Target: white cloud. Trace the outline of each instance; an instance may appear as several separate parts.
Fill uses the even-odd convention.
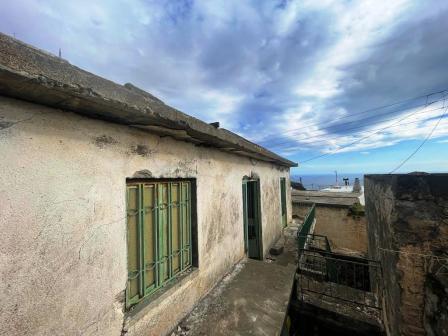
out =
[[[355,2],[353,6],[348,7],[337,6],[329,7],[335,17],[332,25],[334,32],[337,37],[331,47],[317,57],[320,59],[309,79],[299,84],[295,91],[300,96],[308,96],[325,99],[338,95],[343,94],[340,83],[346,79],[344,71],[341,70],[342,67],[356,60],[362,60],[363,56],[367,53],[372,45],[388,35],[396,22],[400,20],[400,14],[402,14],[409,1],[404,0],[402,1],[369,1]]]
[[[436,121],[419,121],[418,117],[406,119],[400,124],[348,146],[373,130],[390,125],[391,121],[373,123],[365,128],[347,132],[342,129],[321,129],[335,120],[360,111],[361,106],[373,107],[393,100],[405,98],[406,89],[418,87],[425,89],[443,85],[445,69],[440,69],[448,56],[447,48],[441,48],[446,34],[442,34],[448,27],[446,18],[448,5],[437,1],[428,6],[423,2],[407,0],[385,1],[296,0],[283,3],[272,1],[154,1],[132,0],[121,2],[80,0],[75,2],[44,0],[37,2],[29,0],[6,0],[0,15],[0,30],[7,32],[14,31],[19,38],[55,53],[61,46],[64,57],[76,65],[120,83],[130,82],[158,96],[167,103],[187,113],[208,121],[220,121],[223,126],[258,141],[274,139],[263,144],[292,156],[305,149],[326,153],[336,150],[365,152],[369,149],[393,145],[407,139],[423,139]],[[448,127],[444,120],[433,134],[434,139],[446,136]],[[409,29],[412,39],[406,38],[403,48],[394,47],[393,41],[401,39]],[[423,52],[424,63],[419,64],[409,57]],[[435,47],[427,46],[429,39],[426,33],[436,38]],[[422,30],[414,34],[411,23],[418,23]],[[434,21],[444,28],[439,36]],[[427,112],[435,118],[441,111]],[[376,55],[379,49],[389,53]],[[395,58],[396,63],[386,63]],[[344,123],[357,118],[347,118]]]
[[[216,121],[220,122],[221,127],[232,129],[236,128],[235,122],[232,117],[244,97],[243,95],[233,94],[229,94],[214,90],[204,90],[204,91],[196,93],[201,102],[196,103],[203,106],[202,118],[210,122]]]

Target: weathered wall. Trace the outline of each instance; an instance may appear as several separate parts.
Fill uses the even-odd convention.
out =
[[[344,253],[348,253],[357,252],[355,254],[366,255],[368,247],[367,232],[367,222],[365,216],[355,216],[349,213],[349,207],[339,207],[328,205],[316,204],[316,222],[314,234],[327,236],[332,249],[337,252]],[[303,217],[307,214],[310,208],[310,204],[299,203],[293,202],[293,215]]]
[[[280,236],[282,228],[280,214],[280,176],[289,179],[289,171],[273,165],[203,147],[154,136],[139,130],[11,99],[0,96],[0,229],[2,236],[0,247],[0,335],[120,335],[124,326],[129,335],[162,335],[170,330],[192,307],[205,294],[244,256],[241,183],[244,175],[258,174],[261,182],[263,246],[265,254],[270,244]],[[127,178],[144,169],[150,171],[153,177],[188,177],[197,179],[197,203],[199,268],[187,276],[148,305],[127,319],[124,324],[124,292],[127,280],[125,191]],[[288,187],[287,202],[291,200]],[[290,205],[287,218],[291,219]]]
[[[348,207],[337,207],[333,206],[317,205],[316,208],[316,224],[314,232],[315,234],[327,236],[333,251],[344,253],[345,252],[356,252],[363,255],[367,254],[368,245],[367,234],[367,222],[365,216],[356,216],[351,214]]]
[[[431,174],[427,175],[365,175],[366,214],[368,221],[369,251],[371,258],[381,261],[383,269],[384,284],[383,307],[385,325],[389,335],[448,335],[448,318],[446,305],[448,294],[448,274],[447,270],[448,254],[448,174]]]
[[[292,215],[300,218],[304,218],[309,211],[311,207],[311,204],[309,204],[293,202],[292,205]]]

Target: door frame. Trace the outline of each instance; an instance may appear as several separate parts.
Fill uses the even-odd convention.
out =
[[[280,210],[281,222],[282,228],[286,227],[288,222],[287,207],[287,201],[286,182],[286,178],[284,177],[280,177]]]
[[[247,191],[248,183],[255,183],[254,193],[253,206],[256,210],[256,224],[258,228],[257,232],[258,250],[258,256],[252,258],[262,260],[263,258],[263,239],[262,228],[261,205],[261,196],[260,179],[252,177],[244,176],[242,181],[243,203],[243,209],[244,243],[244,251],[247,256],[251,258],[249,254],[248,224],[248,195]]]

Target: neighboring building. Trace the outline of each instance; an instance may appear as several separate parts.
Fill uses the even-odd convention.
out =
[[[292,197],[293,216],[301,218],[305,216],[313,204],[315,204],[315,211],[316,223],[311,233],[317,235],[326,236],[331,248],[334,252],[357,256],[366,256],[368,243],[367,240],[367,224],[363,208],[360,202],[363,201],[363,195],[359,193],[343,192],[339,188],[337,192],[329,191],[302,191],[292,190]]]
[[[304,222],[299,227],[298,241],[299,253],[295,290],[297,294],[291,303],[292,311],[292,324],[297,334],[306,335],[352,334],[357,335],[382,335],[382,325],[379,302],[373,284],[381,282],[381,268],[377,262],[366,258],[368,252],[367,233],[367,225],[363,207],[360,203],[361,193],[342,192],[342,187],[335,192],[327,191],[292,191],[293,213],[294,221]]]
[[[283,226],[291,220],[291,197],[289,185],[289,168],[296,164],[234,134],[177,111],[151,95],[129,84],[119,85],[72,66],[66,61],[0,34],[0,228],[2,233],[0,273],[1,281],[0,333],[8,335],[162,335],[167,333],[245,256],[262,259],[281,234]]]
[[[306,190],[306,189],[301,182],[293,181],[289,182],[291,183],[291,188],[295,190]]]
[[[378,287],[384,289],[379,291],[383,314],[383,321],[388,335],[431,335],[448,335],[448,174],[421,174],[377,175],[365,175],[366,211],[368,222],[369,246],[370,257],[380,262],[383,269],[383,282]]]

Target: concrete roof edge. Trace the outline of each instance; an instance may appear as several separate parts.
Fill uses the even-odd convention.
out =
[[[121,85],[88,72],[72,65],[67,61],[8,36],[0,32],[0,94],[32,102],[76,112],[91,117],[110,121],[134,127],[151,129],[158,128],[156,133],[169,135],[179,140],[190,141],[194,143],[217,148],[225,151],[276,164],[287,167],[295,167],[297,164],[270,151],[230,131],[215,127],[166,105],[162,101],[148,93],[130,84]],[[172,131],[185,131],[181,138],[176,138]]]

